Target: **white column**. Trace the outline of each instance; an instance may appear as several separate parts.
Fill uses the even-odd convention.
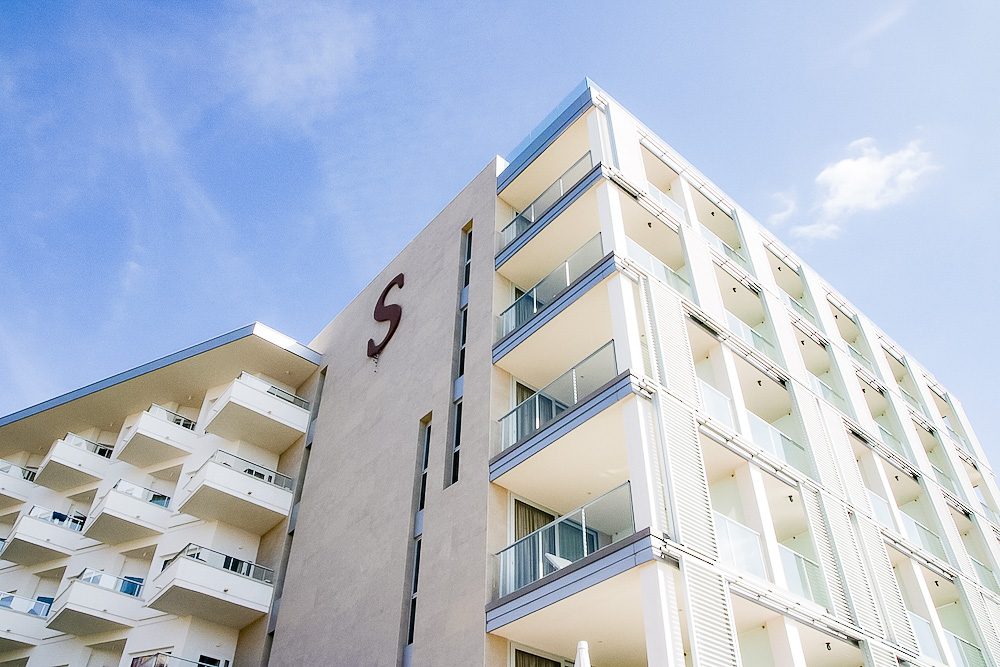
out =
[[[613,102],[609,102],[608,107],[608,117],[615,155],[617,159],[616,167],[626,179],[636,186],[644,190],[646,186],[646,176],[635,122],[628,112]]]
[[[669,531],[664,523],[666,513],[665,494],[658,493],[662,487],[655,459],[658,450],[656,446],[655,433],[650,433],[647,425],[651,423],[650,416],[652,407],[648,400],[635,396],[628,399],[623,406],[624,431],[635,525],[637,531],[647,527],[653,536],[660,537]]]
[[[661,563],[655,563],[640,569],[640,583],[642,591],[642,598],[647,664],[668,667],[684,667],[683,648],[678,610],[678,603],[673,572],[669,566]]]
[[[806,667],[806,661],[799,631],[795,623],[786,617],[780,616],[768,620],[765,624],[771,646],[772,653],[775,665],[794,667]]]
[[[762,553],[773,581],[776,585],[787,588],[787,582],[781,564],[778,544],[761,470],[757,466],[746,463],[736,469],[736,478],[744,508],[744,515],[748,526],[760,534]]]
[[[621,191],[616,185],[604,179],[596,187],[596,194],[603,251],[606,254],[612,251],[621,256],[627,256],[626,237],[620,199]]]
[[[606,119],[605,115],[598,109],[592,109],[587,116],[587,125],[590,150],[593,164],[603,163],[609,165],[613,163],[613,159],[610,149],[610,144]]]

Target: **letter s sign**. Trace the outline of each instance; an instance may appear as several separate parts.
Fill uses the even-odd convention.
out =
[[[367,357],[377,357],[385,347],[394,334],[399,324],[403,309],[397,304],[386,304],[385,299],[393,286],[404,287],[404,274],[400,273],[390,281],[381,294],[375,306],[373,315],[376,322],[389,322],[389,328],[384,338],[380,343],[376,344],[374,339],[369,339],[367,347]]]

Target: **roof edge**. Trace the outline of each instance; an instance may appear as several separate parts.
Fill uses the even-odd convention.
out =
[[[0,428],[13,423],[143,375],[247,337],[255,335],[312,363],[319,365],[322,357],[319,353],[287,336],[258,322],[248,325],[149,362],[23,409],[0,418]]]

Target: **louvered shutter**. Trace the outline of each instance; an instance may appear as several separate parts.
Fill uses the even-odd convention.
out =
[[[867,490],[864,484],[844,423],[836,409],[820,401],[819,406],[830,448],[837,463],[841,479],[847,494],[847,501],[867,516],[873,515]]]
[[[652,281],[648,283],[657,363],[661,382],[673,394],[693,404],[698,404],[698,397],[694,364],[686,327],[686,320],[680,298],[665,287]]]
[[[653,481],[656,507],[659,523],[664,533],[672,536],[673,532],[670,526],[667,497],[667,486],[668,482],[664,464],[665,452],[661,430],[655,426],[658,420],[656,407],[659,403],[658,397],[654,397],[655,404],[651,401],[646,401],[642,404],[646,419],[646,425],[648,436],[648,445],[651,449],[649,459],[652,467],[651,474]]]
[[[895,653],[886,647],[871,641],[862,642],[862,648],[864,663],[864,667],[899,667],[899,662]]]
[[[680,542],[714,560],[717,556],[717,547],[710,496],[696,421],[692,410],[667,394],[660,394],[660,416],[666,441],[667,465],[671,487],[670,492],[675,508],[677,520],[677,537]]]
[[[955,581],[961,597],[970,611],[971,620],[979,638],[978,644],[988,665],[992,667],[997,667],[1000,656],[1000,629],[996,626],[987,609],[986,602],[981,592],[962,577],[958,577]]]
[[[829,527],[837,557],[846,585],[847,596],[855,618],[860,626],[877,635],[884,636],[884,631],[872,591],[872,584],[867,575],[846,505],[822,493],[820,497]]]
[[[710,566],[692,557],[686,557],[682,562],[682,574],[684,578],[689,609],[689,617],[694,664],[716,667],[738,666],[738,652],[726,582],[721,575]]]
[[[802,496],[816,549],[819,562],[824,572],[824,576],[830,596],[832,610],[835,616],[846,622],[853,623],[837,560],[830,537],[830,532],[823,515],[823,510],[820,503],[818,492],[807,488],[802,488]]]
[[[876,584],[876,590],[882,602],[882,607],[892,639],[896,644],[916,654],[919,650],[903,599],[886,548],[882,534],[873,522],[864,517],[856,516],[856,523],[872,577]]]
[[[817,398],[797,382],[792,382],[790,388],[798,408],[798,412],[819,479],[823,486],[838,496],[843,496],[842,487],[821,415]]]

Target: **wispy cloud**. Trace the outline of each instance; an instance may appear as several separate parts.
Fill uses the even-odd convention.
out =
[[[880,210],[900,202],[913,192],[922,176],[934,168],[931,154],[921,148],[919,142],[912,141],[899,151],[884,155],[876,146],[873,138],[863,138],[851,143],[848,150],[857,156],[843,159],[823,169],[814,180],[822,192],[815,208],[820,218],[811,224],[794,227],[791,232],[799,237],[818,238],[831,238],[838,234],[845,219],[858,212]]]
[[[769,226],[776,227],[781,226],[798,211],[798,206],[793,193],[782,193],[778,192],[771,196],[778,201],[782,208],[769,216],[766,221]]]
[[[297,121],[305,125],[332,110],[342,86],[356,71],[360,54],[371,43],[373,33],[370,19],[327,3],[317,2],[285,2],[253,2],[236,27],[227,34],[226,45],[228,67],[244,90],[247,100],[256,107]]]
[[[887,32],[899,23],[909,13],[910,7],[909,2],[902,2],[888,9],[863,25],[840,46],[839,52],[841,56],[857,66],[861,66],[867,64],[870,58],[869,47],[875,39]]]

